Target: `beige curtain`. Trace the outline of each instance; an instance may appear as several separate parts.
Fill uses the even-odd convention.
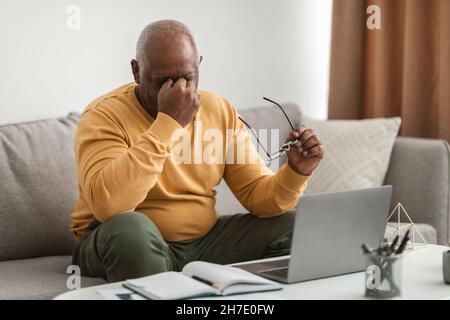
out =
[[[329,106],[329,119],[353,119],[377,117],[402,116],[401,135],[445,139],[450,140],[450,0],[334,0],[333,9]],[[372,4],[378,5],[381,10],[381,29],[368,30],[365,22],[370,15],[366,13],[367,7]]]

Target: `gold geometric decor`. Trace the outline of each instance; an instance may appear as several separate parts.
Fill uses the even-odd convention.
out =
[[[421,249],[426,247],[427,243],[423,236],[413,222],[405,209],[401,203],[399,202],[392,211],[389,216],[388,219],[387,227],[391,228],[395,230],[390,239],[388,239],[388,243],[392,243],[395,237],[397,236],[401,239],[408,230],[410,230],[409,235],[411,240],[407,245],[406,250],[412,250]],[[407,218],[408,223],[401,223],[401,217],[403,216]],[[397,213],[396,222],[392,222],[389,220]],[[417,235],[422,241],[422,243],[416,243]]]

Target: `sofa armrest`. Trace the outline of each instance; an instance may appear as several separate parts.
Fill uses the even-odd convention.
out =
[[[399,201],[402,203],[414,223],[427,223],[433,226],[437,232],[437,238],[438,244],[443,244],[448,245],[450,241],[450,195],[449,186],[450,182],[449,175],[450,168],[449,161],[450,156],[448,143],[443,140],[422,139],[414,138],[398,137],[395,142],[387,174],[385,178],[385,184],[391,184],[393,188],[391,211]]]

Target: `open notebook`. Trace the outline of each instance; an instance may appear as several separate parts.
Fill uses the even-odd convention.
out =
[[[196,261],[187,264],[181,272],[166,272],[135,279],[127,280],[122,285],[150,299],[182,299],[206,296],[225,295],[274,290],[282,289],[280,284],[263,278],[238,268],[201,261]]]

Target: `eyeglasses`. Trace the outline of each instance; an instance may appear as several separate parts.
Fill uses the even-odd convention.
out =
[[[252,133],[256,139],[256,140],[258,144],[263,150],[267,156],[269,158],[268,159],[269,164],[271,161],[276,159],[280,157],[286,153],[290,150],[292,145],[293,145],[299,141],[299,138],[297,138],[290,140],[283,144],[277,152],[271,154],[268,151],[260,141],[256,133],[248,123],[241,117],[238,117]],[[285,111],[280,104],[266,97],[263,97],[263,99],[275,105],[282,111],[288,122],[292,130],[296,130],[293,124],[288,116]]]

